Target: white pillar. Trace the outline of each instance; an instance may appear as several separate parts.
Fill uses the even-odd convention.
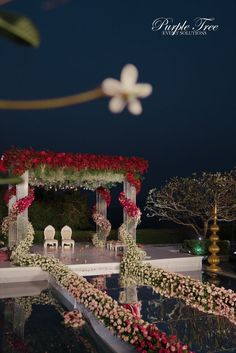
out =
[[[16,245],[17,241],[17,226],[15,222],[14,224],[10,224],[8,232],[8,244],[9,248],[12,248],[12,246]],[[13,205],[16,201],[16,196],[12,196],[9,201],[8,206],[8,214],[10,214],[11,209]],[[10,185],[9,184],[9,189],[10,189],[14,186]]]
[[[26,235],[28,219],[28,209],[25,210],[25,211],[17,216],[17,245]],[[24,197],[28,196],[28,171],[26,171],[21,177],[23,181],[19,184],[16,187],[16,197],[17,201]]]
[[[99,214],[103,215],[106,219],[107,217],[107,204],[105,200],[103,199],[99,193],[99,192],[96,191],[96,208]],[[101,233],[100,230],[100,229],[98,225],[96,225],[96,231],[98,235],[99,237]]]
[[[137,225],[135,221],[130,217],[129,217],[124,208],[123,215],[123,221],[126,225],[130,235],[132,235],[134,240],[135,240],[136,243],[136,229]],[[131,185],[130,183],[125,180],[124,183],[124,190],[125,196],[129,199],[131,199],[136,205],[136,190],[135,186]]]

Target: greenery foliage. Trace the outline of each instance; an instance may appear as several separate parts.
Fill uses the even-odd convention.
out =
[[[83,194],[79,191],[68,191],[60,192],[47,191],[40,189],[36,191],[36,199],[32,205],[29,209],[29,218],[34,225],[36,229],[43,230],[47,225],[51,224],[57,229],[61,229],[64,225],[68,225],[73,229],[87,229],[91,227],[89,222],[90,216],[90,211],[88,206],[88,202],[87,195]]]
[[[186,234],[179,230],[173,229],[137,229],[137,243],[144,244],[172,244],[183,243],[186,238]],[[77,242],[90,242],[94,234],[94,230],[73,230],[72,238]],[[43,243],[43,230],[35,230],[34,243]],[[109,236],[107,240],[117,240],[118,236],[118,229],[112,229]],[[55,239],[61,240],[60,231],[56,231]]]
[[[43,236],[43,229],[50,224],[54,226],[56,230],[60,230],[64,225],[68,225],[74,230],[89,229],[91,228],[90,219],[90,208],[88,204],[88,199],[86,193],[82,193],[79,191],[60,191],[56,192],[52,191],[46,191],[42,189],[36,189],[35,192],[36,197],[35,200],[29,209],[29,219],[31,220],[38,232],[37,233],[41,243]],[[4,195],[6,191],[6,187],[0,187],[0,222],[7,214],[8,210],[4,202]],[[6,240],[1,235],[0,240]]]

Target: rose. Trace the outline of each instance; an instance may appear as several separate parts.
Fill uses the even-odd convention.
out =
[[[0,160],[0,172],[1,172],[5,173],[7,170],[4,164],[4,161],[2,160]]]
[[[110,206],[111,198],[110,192],[109,190],[102,187],[97,188],[96,190],[106,202],[106,203],[108,207]]]
[[[138,173],[142,174],[148,169],[148,162],[141,158],[133,157],[129,158],[120,156],[110,157],[112,156],[98,156],[91,154],[86,154],[58,153],[47,151],[38,152],[32,149],[26,150],[21,150],[13,149],[9,150],[4,153],[4,164],[2,164],[2,168],[11,168],[15,174],[23,174],[25,170],[32,168],[34,169],[43,164],[47,164],[53,167],[63,166],[76,168],[78,170],[86,169],[97,170],[108,170],[121,171],[133,174]],[[130,176],[135,184],[138,186],[138,182],[136,178]]]

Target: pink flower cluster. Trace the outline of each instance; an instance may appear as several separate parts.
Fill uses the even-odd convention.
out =
[[[64,322],[65,324],[74,328],[78,328],[84,326],[85,322],[83,318],[83,315],[77,310],[72,310],[74,311],[64,312],[63,317],[64,315]]]
[[[174,352],[179,353],[191,353],[190,348],[186,345],[184,345],[173,336],[168,337],[166,333],[159,330],[156,326],[136,317],[128,310],[123,307],[118,305],[118,303],[105,293],[96,288],[84,278],[72,273],[63,281],[63,285],[78,302],[82,304],[94,314],[96,318],[111,330],[115,334],[119,336],[123,340],[130,343],[135,346],[138,352],[145,353],[159,352],[160,353],[170,353]]]
[[[140,210],[134,202],[126,197],[124,192],[121,192],[119,196],[119,201],[122,206],[125,210],[129,217],[134,218],[140,219],[141,215],[141,211]]]
[[[109,236],[111,229],[111,224],[107,218],[106,218],[101,214],[97,212],[96,206],[94,206],[92,216],[93,219],[96,224],[97,225],[98,225],[103,234],[103,235],[105,238]]]
[[[232,322],[236,324],[236,294],[233,290],[222,287],[218,287],[212,284],[205,284],[201,282],[185,276],[156,269],[152,269],[151,273],[146,271],[145,266],[143,270],[144,285],[147,279],[148,282],[155,277],[155,281],[153,281],[154,287],[157,291],[166,296],[176,297],[183,300],[188,305],[195,307],[199,310],[217,315],[224,316],[228,318]],[[157,287],[155,285],[159,283]],[[146,278],[149,277],[149,280]]]

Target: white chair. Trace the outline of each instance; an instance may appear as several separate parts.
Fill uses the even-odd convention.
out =
[[[48,245],[51,245],[56,247],[56,250],[58,247],[58,240],[54,239],[55,233],[55,228],[53,226],[49,225],[44,229],[44,248],[47,248]]]
[[[117,255],[118,250],[122,250],[123,252],[127,249],[127,245],[122,242],[118,240],[119,241],[114,241],[110,243],[108,248],[109,250],[113,250],[115,251],[115,255]]]
[[[67,225],[65,226],[61,229],[62,245],[62,249],[63,249],[65,245],[72,246],[72,247],[74,250],[75,242],[72,238],[71,240],[72,234],[72,229],[68,226]]]

